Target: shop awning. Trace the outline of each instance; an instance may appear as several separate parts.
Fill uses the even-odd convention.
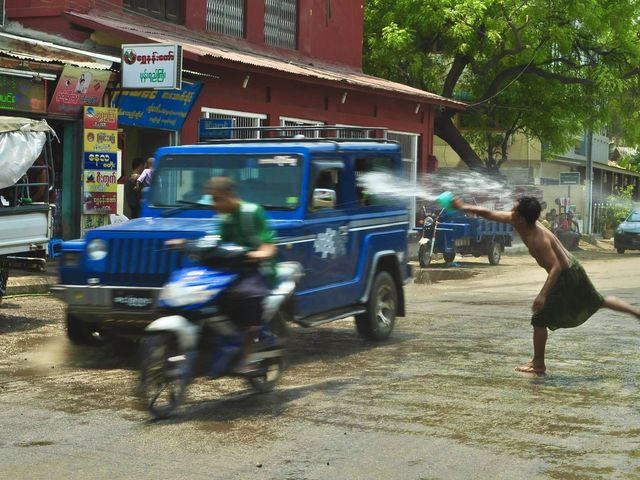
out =
[[[51,63],[68,64],[81,67],[102,70],[108,70],[112,68],[113,63],[120,63],[120,58],[56,44],[49,42],[34,39],[11,34],[0,32],[0,54],[18,59],[44,63]]]
[[[72,22],[100,31],[107,31],[122,35],[132,43],[144,41],[163,43],[178,43],[182,45],[185,55],[201,61],[207,57],[243,64],[290,75],[328,81],[343,87],[349,87],[364,90],[373,90],[399,96],[408,97],[415,101],[420,101],[463,110],[467,104],[399,83],[368,75],[359,71],[340,66],[320,63],[304,63],[309,60],[293,55],[288,58],[277,58],[270,52],[253,49],[245,44],[228,39],[223,40],[188,30],[184,26],[172,25],[171,31],[160,29],[160,25],[153,26],[140,24],[141,16],[131,16],[105,17],[104,14],[96,15],[67,12],[66,14]],[[154,20],[144,18],[150,25]]]

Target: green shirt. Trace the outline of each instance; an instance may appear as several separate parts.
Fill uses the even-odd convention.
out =
[[[256,204],[241,201],[239,207],[232,213],[226,214],[221,217],[222,221],[220,231],[221,238],[223,242],[228,242],[247,247],[254,250],[259,248],[262,244],[274,242],[275,234],[268,224],[266,216],[262,207]],[[263,262],[264,270],[264,274],[268,281],[272,282],[275,276],[275,261],[273,258]]]

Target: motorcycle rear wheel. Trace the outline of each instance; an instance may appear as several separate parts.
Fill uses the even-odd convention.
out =
[[[143,340],[141,346],[139,393],[151,415],[157,419],[164,419],[169,417],[183,402],[188,380],[185,376],[177,372],[176,361],[171,361],[180,355],[175,336],[167,333],[148,337]]]

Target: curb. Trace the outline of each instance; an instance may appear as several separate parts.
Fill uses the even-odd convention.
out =
[[[50,293],[50,288],[55,282],[54,280],[50,279],[35,277],[30,279],[29,282],[13,282],[10,276],[7,287],[5,297],[17,295],[37,294]]]

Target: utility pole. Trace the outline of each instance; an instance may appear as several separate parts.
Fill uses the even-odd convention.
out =
[[[593,189],[593,159],[592,155],[593,133],[592,129],[590,126],[587,132],[586,159],[586,166],[585,185],[586,189],[585,202],[585,221],[583,226],[584,232],[582,233],[589,235],[592,233],[592,211]]]

